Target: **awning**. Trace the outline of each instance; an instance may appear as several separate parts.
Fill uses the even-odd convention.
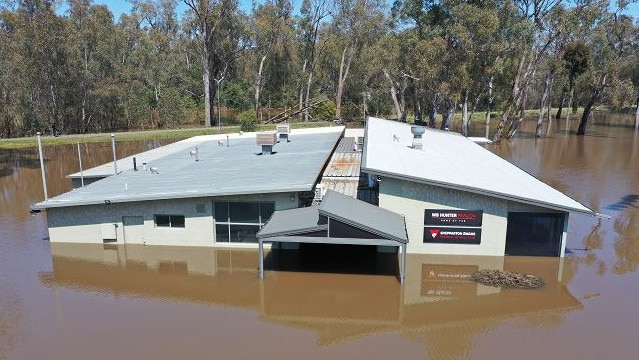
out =
[[[400,281],[403,285],[405,279],[406,247],[408,241],[404,218],[398,214],[336,192],[328,190],[319,206],[286,210],[275,212],[269,221],[257,234],[259,245],[259,275],[262,279],[264,275],[264,255],[263,242],[313,243],[346,245],[393,246],[401,247],[400,270]]]

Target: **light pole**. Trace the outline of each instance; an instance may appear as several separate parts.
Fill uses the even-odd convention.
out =
[[[220,130],[222,128],[221,123],[221,114],[220,95],[220,84],[223,80],[225,76],[222,76],[219,80],[217,79],[213,79],[216,83],[217,100],[218,104],[218,126]]]

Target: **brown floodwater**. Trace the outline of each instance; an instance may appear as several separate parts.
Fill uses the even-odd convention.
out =
[[[629,120],[610,116],[589,126],[587,137],[551,130],[545,139],[532,138],[533,122],[525,122],[518,138],[488,148],[598,212],[612,216],[608,221],[572,214],[566,259],[531,257],[478,257],[409,255],[406,284],[401,287],[385,259],[360,252],[361,260],[343,267],[322,267],[323,262],[335,264],[341,257],[327,249],[313,253],[278,257],[262,282],[257,279],[257,251],[249,250],[141,246],[52,244],[47,240],[46,213],[29,215],[29,205],[43,198],[37,149],[0,150],[0,359],[269,359],[605,359],[637,359],[639,349],[639,135],[632,130]],[[537,290],[496,289],[471,282],[469,274],[485,267],[537,274],[546,280],[546,286]],[[45,147],[49,195],[53,196],[71,189],[66,174],[78,171],[76,146]],[[112,160],[110,144],[83,146],[84,168]],[[116,144],[121,157],[161,145],[168,141],[142,141]],[[334,246],[333,251],[358,252]],[[310,270],[301,263],[314,263]]]

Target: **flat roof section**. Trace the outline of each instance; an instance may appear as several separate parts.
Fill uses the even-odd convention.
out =
[[[592,210],[557,190],[544,183],[525,171],[476,144],[472,141],[458,134],[428,128],[423,135],[423,150],[411,149],[413,138],[409,124],[369,117],[367,121],[362,166],[362,170],[368,173],[448,188],[456,189],[557,210],[584,213],[594,215]]]
[[[32,209],[40,209],[106,203],[130,202],[152,200],[286,192],[312,191],[321,171],[344,132],[344,127],[321,128],[293,130],[289,142],[280,142],[274,146],[272,155],[257,155],[262,151],[256,144],[255,133],[233,134],[229,136],[229,147],[226,142],[226,135],[197,136],[161,150],[156,149],[135,155],[138,163],[147,162],[147,171],[125,168],[122,172],[34,205]],[[198,162],[189,152],[198,148]]]

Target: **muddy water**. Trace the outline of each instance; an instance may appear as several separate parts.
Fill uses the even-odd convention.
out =
[[[639,136],[623,123],[611,118],[590,126],[589,135],[581,138],[552,129],[547,138],[537,140],[529,136],[533,125],[526,122],[518,138],[490,149],[597,211],[610,215],[612,219],[599,221],[585,216],[571,216],[568,243],[570,254],[563,260],[545,258],[408,256],[406,286],[399,286],[397,278],[363,264],[368,274],[359,274],[354,264],[345,272],[269,271],[262,283],[256,276],[256,251],[140,246],[50,244],[47,240],[46,214],[28,215],[28,205],[43,198],[37,150],[0,151],[0,359],[123,359],[142,358],[165,359],[247,359],[252,358],[277,359],[425,359],[559,359],[636,359],[639,348]],[[502,290],[478,285],[468,279],[469,274],[485,267],[535,273],[548,282],[541,290]],[[78,170],[75,146],[45,148],[50,195],[58,194],[71,188],[65,175]],[[82,151],[85,168],[111,160],[110,147],[94,145]],[[118,144],[119,157],[160,145],[153,142]]]

